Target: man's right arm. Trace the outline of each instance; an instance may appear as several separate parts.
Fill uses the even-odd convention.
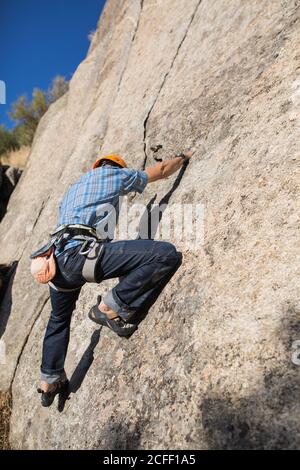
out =
[[[148,179],[148,183],[154,182],[163,179],[167,178],[173,174],[181,168],[185,160],[189,160],[192,156],[192,152],[184,152],[185,159],[181,157],[176,157],[172,159],[161,162],[152,167],[149,167],[144,170],[146,172]]]

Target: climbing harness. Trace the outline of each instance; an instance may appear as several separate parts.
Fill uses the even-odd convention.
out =
[[[51,287],[59,291],[69,291],[78,289],[64,289],[54,285],[51,281],[55,276],[56,272],[56,262],[54,253],[55,249],[60,249],[70,240],[77,240],[83,242],[79,254],[86,257],[83,267],[82,275],[87,282],[99,282],[97,274],[97,268],[100,258],[105,240],[98,239],[97,234],[95,229],[90,226],[79,224],[60,225],[55,231],[50,234],[50,239],[48,243],[30,255],[31,263],[31,272],[36,281],[44,284],[49,283]]]

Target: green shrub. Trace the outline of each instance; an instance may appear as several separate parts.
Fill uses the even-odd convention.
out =
[[[0,125],[0,155],[4,154],[19,147],[19,144],[17,138],[14,134],[15,133],[11,132],[4,127],[6,126]]]
[[[3,126],[0,127],[0,155],[14,149],[18,148],[23,145],[31,145],[36,129],[40,120],[52,103],[53,103],[67,92],[69,84],[64,77],[58,76],[54,78],[54,79],[49,90],[45,91],[38,89],[33,90],[31,102],[29,101],[25,95],[18,98],[12,105],[9,115],[15,123],[15,127],[10,131]]]

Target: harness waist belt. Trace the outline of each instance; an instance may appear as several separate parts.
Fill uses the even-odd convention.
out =
[[[77,240],[87,241],[91,241],[98,240],[96,230],[92,227],[84,225],[78,224],[71,225],[62,225],[58,227],[55,231],[50,234],[50,239],[47,244],[40,248],[35,252],[30,255],[30,258],[33,259],[46,253],[52,248],[59,248],[65,244],[68,241],[73,238]]]
[[[51,237],[56,236],[56,237],[62,235],[66,234],[72,237],[79,235],[83,235],[93,237],[96,239],[98,238],[96,230],[92,227],[87,225],[79,224],[65,224],[67,225],[62,225],[56,228],[54,232],[50,233]]]

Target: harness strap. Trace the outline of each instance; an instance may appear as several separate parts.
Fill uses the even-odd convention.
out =
[[[59,236],[59,235],[67,233],[73,236],[76,235],[81,235],[92,236],[97,239],[97,234],[96,229],[90,226],[79,224],[66,224],[58,227],[49,235],[52,236]]]
[[[52,248],[60,248],[64,246],[68,241],[72,239],[87,242],[88,245],[92,241],[97,240],[97,234],[95,229],[91,227],[78,224],[76,225],[63,225],[59,227],[51,234],[51,238],[48,243],[30,255],[30,260],[44,255]]]
[[[82,271],[82,275],[88,283],[89,282],[94,282],[98,283],[96,270],[103,248],[103,242],[99,241],[101,242],[96,242],[92,245],[90,249],[85,255],[86,259],[84,263]]]
[[[68,292],[75,291],[81,288],[81,287],[70,289],[62,288],[55,285],[50,281],[49,280],[48,284],[50,287],[59,292]]]

